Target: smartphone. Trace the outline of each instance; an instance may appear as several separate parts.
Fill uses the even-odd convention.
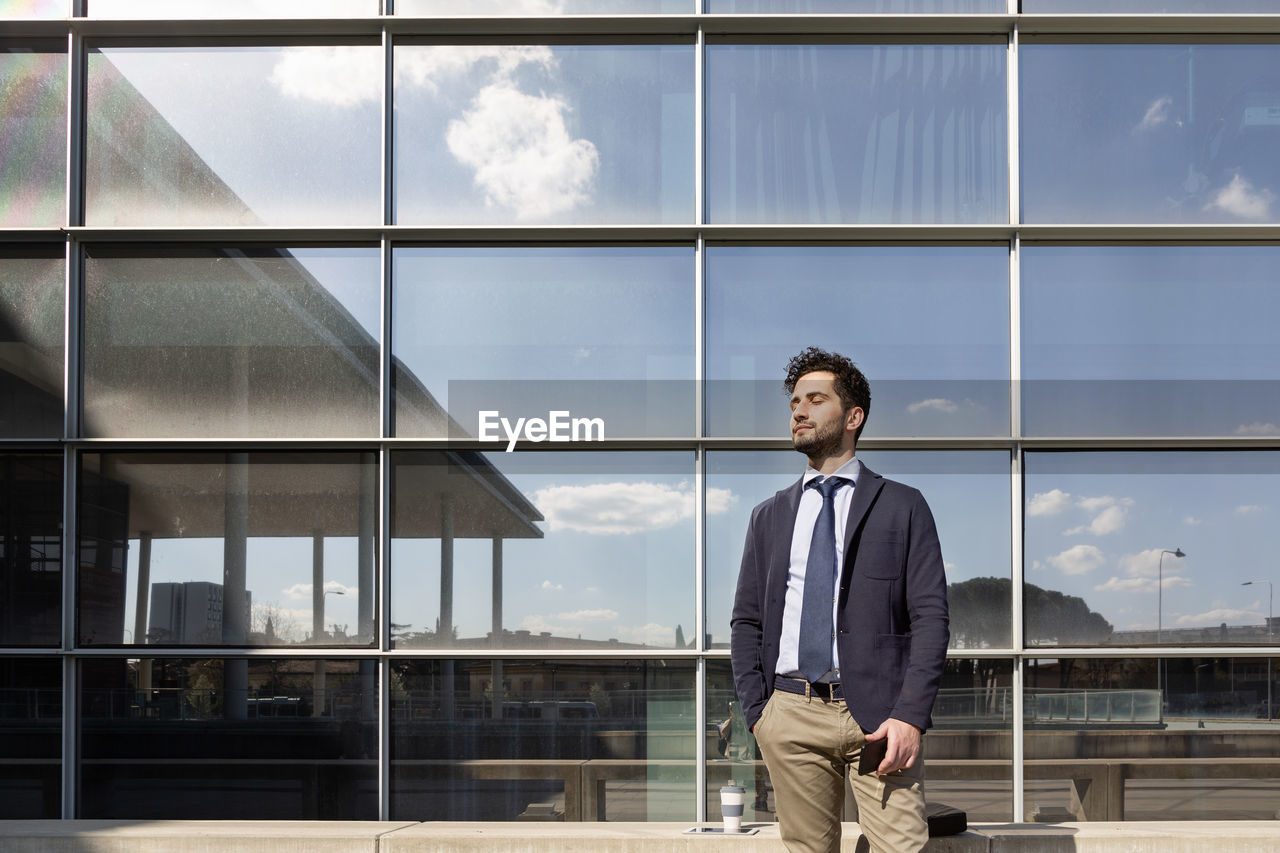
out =
[[[876,741],[867,741],[861,750],[858,765],[858,775],[874,774],[887,755],[887,738]]]

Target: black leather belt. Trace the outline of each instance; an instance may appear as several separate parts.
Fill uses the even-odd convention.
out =
[[[775,674],[774,689],[805,696],[815,695],[829,701],[843,699],[843,692],[841,684],[837,682],[832,683],[810,682],[802,678],[794,678]]]

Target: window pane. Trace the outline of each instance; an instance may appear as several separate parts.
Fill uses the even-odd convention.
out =
[[[1007,247],[709,246],[706,253],[708,434],[759,437],[786,437],[789,413],[782,383],[788,360],[807,346],[816,345],[849,355],[869,377],[873,397],[866,436],[1009,434],[1008,255]]]
[[[693,644],[694,524],[694,458],[692,453],[493,453],[427,451],[395,453],[392,458],[391,618],[394,644],[399,648],[688,648]]]
[[[97,659],[81,661],[81,816],[87,818],[190,820],[233,819],[375,820],[377,816],[377,662],[370,660],[264,658],[244,659]]]
[[[921,490],[934,515],[944,556],[951,613],[951,647],[956,648],[1008,647],[1010,639],[1009,457],[1005,452],[863,451],[857,455],[873,471]],[[747,527],[754,507],[800,478],[807,462],[796,452],[759,452],[711,451],[707,456],[706,559],[706,627],[711,647],[728,648],[729,624]]]
[[[277,47],[96,47],[88,53],[86,180],[86,225],[259,225],[375,224],[380,222],[379,151],[382,66],[379,47],[346,45]]]
[[[810,13],[859,13],[892,14],[938,13],[946,14],[969,13],[1004,14],[1007,10],[1005,0],[706,0],[708,13],[767,13],[771,14]]]
[[[710,44],[707,48],[707,209],[710,222],[807,223],[973,223],[1006,221],[1007,207],[1005,44],[927,45],[873,44]]]
[[[1235,222],[1276,222],[1280,210],[1274,202],[1280,190],[1280,160],[1274,155],[1280,140],[1280,95],[1275,94],[1274,70],[1280,61],[1280,44],[1092,44],[1074,45],[1031,43],[1020,47],[1022,219],[1027,222]]]
[[[443,820],[500,821],[533,820],[685,821],[695,818],[695,738],[700,734],[694,703],[695,666],[691,660],[573,660],[503,659],[421,660],[395,658],[392,663],[391,764],[391,819],[420,821]]]
[[[1280,493],[1280,453],[1273,451],[1211,452],[1143,452],[1026,453],[1025,590],[1026,645],[1035,646],[1251,645],[1272,643],[1269,566],[1274,564],[1275,495]]]
[[[1266,707],[1276,676],[1276,664],[1271,658],[1045,659],[1027,660],[1024,698],[1027,793],[1025,812],[1029,821],[1109,820],[1150,821],[1273,820],[1277,791],[1274,744],[1280,725],[1266,717]]]
[[[58,819],[61,815],[61,761],[62,677],[60,660],[49,658],[12,658],[0,660],[0,770],[4,796],[0,798],[0,820]]]
[[[60,644],[62,573],[62,454],[58,453],[0,454],[0,646],[54,646]]]
[[[0,18],[28,18],[32,19],[59,18],[67,16],[69,12],[69,0],[0,0]]]
[[[480,436],[479,411],[499,411],[513,423],[518,416],[546,418],[552,409],[604,421],[606,437],[691,435],[694,430],[694,251],[690,246],[603,247],[401,247],[394,250],[393,343],[397,435]]]
[[[694,53],[691,45],[501,45],[405,45],[395,47],[396,222],[401,224],[690,222],[693,218],[694,102]]]
[[[928,733],[925,759],[929,801],[964,809],[970,822],[1012,820],[1012,735],[1011,660],[949,659],[933,711],[934,726]],[[752,734],[748,731],[735,696],[730,663],[722,658],[707,660],[706,729],[708,733],[707,814],[713,820],[720,812],[719,788],[730,778],[746,788],[744,823],[777,822],[773,785]],[[846,820],[857,818],[850,791],[846,790]]]
[[[0,436],[8,438],[59,437],[63,432],[64,387],[63,369],[65,266],[62,244],[52,246],[0,248]]]
[[[83,645],[147,644],[180,646],[369,645],[374,641],[376,466],[374,454],[357,452],[84,454],[81,472],[79,523],[78,635]]]
[[[184,0],[178,4],[170,0],[88,0],[88,13],[90,17],[171,19],[176,18],[283,18],[301,17],[312,18],[374,16],[379,15],[378,0]]]
[[[4,107],[0,117],[0,137],[4,142],[0,149],[0,227],[57,226],[64,221],[66,160],[66,76],[67,60],[65,52],[40,48],[19,49],[0,47],[0,91],[3,95]]]
[[[1034,435],[1276,435],[1280,433],[1280,348],[1272,320],[1280,311],[1280,246],[1029,246],[1023,248],[1021,276],[1024,432]]]
[[[1215,15],[1229,13],[1274,13],[1280,11],[1280,3],[1275,0],[1021,0],[1021,11],[1026,14],[1061,13],[1077,14],[1100,13],[1183,13]]]
[[[407,16],[453,15],[505,15],[518,16],[657,13],[692,13],[698,0],[395,0],[395,14]]]
[[[174,248],[101,246],[90,249],[85,268],[85,434],[93,436],[376,436],[379,432],[379,252],[373,248]]]

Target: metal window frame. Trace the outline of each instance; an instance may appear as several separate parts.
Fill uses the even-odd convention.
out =
[[[489,445],[445,439],[404,439],[392,437],[391,356],[392,250],[406,243],[683,243],[695,247],[695,434],[672,438],[611,438],[592,450],[692,450],[695,462],[695,642],[692,649],[580,650],[503,649],[502,657],[553,660],[689,659],[694,665],[697,818],[706,818],[705,686],[708,662],[728,660],[728,650],[706,648],[706,456],[711,450],[789,450],[788,440],[771,436],[728,438],[704,435],[705,267],[708,242],[928,243],[1009,244],[1010,426],[1009,435],[924,438],[884,437],[860,442],[865,450],[1006,450],[1010,456],[1011,635],[1009,648],[952,650],[950,659],[1008,659],[1013,665],[1013,818],[1024,819],[1023,736],[1025,732],[1022,687],[1028,660],[1067,657],[1154,659],[1201,657],[1270,659],[1280,647],[1026,647],[1022,631],[1023,533],[1025,455],[1028,450],[1277,450],[1280,438],[1260,436],[1119,437],[1025,436],[1021,424],[1020,260],[1023,243],[1256,245],[1280,243],[1280,225],[1024,224],[1020,212],[1018,51],[1021,43],[1275,43],[1280,40],[1280,14],[1204,14],[1025,15],[1009,0],[1004,14],[962,15],[747,15],[706,13],[701,6],[681,14],[583,15],[534,18],[491,16],[396,16],[392,0],[382,0],[382,14],[362,18],[210,19],[149,20],[89,18],[86,0],[69,0],[70,19],[5,20],[6,40],[65,39],[68,69],[65,219],[61,228],[0,228],[0,242],[52,241],[65,243],[64,392],[66,411],[62,439],[2,440],[4,449],[61,449],[63,460],[62,630],[60,647],[0,649],[6,657],[60,657],[63,671],[62,816],[78,816],[79,665],[84,660],[145,654],[157,658],[359,658],[379,661],[378,810],[382,820],[391,817],[390,667],[394,659],[492,659],[492,649],[393,649],[389,638],[390,453],[411,448],[491,449]],[[156,648],[132,646],[79,647],[75,635],[79,458],[84,451],[253,448],[276,449],[364,449],[375,453],[378,461],[377,641],[373,647]],[[381,330],[379,435],[362,438],[265,439],[261,438],[87,439],[81,436],[83,265],[85,243],[366,243],[380,246]],[[687,223],[592,226],[398,226],[394,219],[394,48],[401,41],[521,40],[578,43],[693,42],[695,54],[695,183],[693,216]],[[708,42],[968,43],[1007,40],[1008,212],[1005,222],[976,225],[716,225],[705,222],[705,61]],[[379,42],[384,60],[380,164],[381,222],[355,227],[84,227],[87,42],[173,44]]]

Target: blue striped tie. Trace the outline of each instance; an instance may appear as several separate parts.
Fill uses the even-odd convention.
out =
[[[806,566],[799,636],[798,659],[799,670],[808,681],[815,682],[832,669],[832,645],[834,637],[832,620],[836,579],[835,506],[834,495],[839,487],[850,481],[843,478],[830,477],[821,482],[816,477],[805,486],[814,488],[822,495],[823,504],[814,527]]]

